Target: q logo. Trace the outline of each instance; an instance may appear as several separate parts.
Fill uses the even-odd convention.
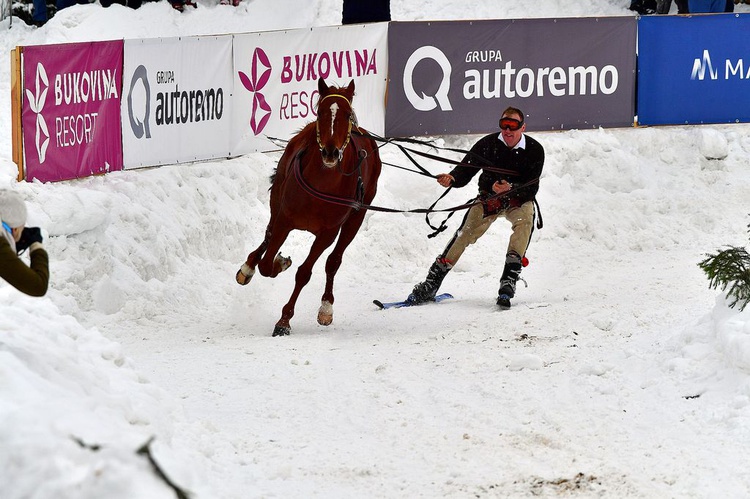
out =
[[[41,62],[38,62],[35,80],[35,93],[26,88],[26,96],[28,100],[30,109],[36,116],[35,143],[40,165],[45,162],[47,149],[49,145],[49,133],[47,125],[42,113],[45,104],[49,86],[49,81],[44,67]]]
[[[150,87],[147,76],[147,70],[143,65],[139,65],[134,72],[132,77],[127,101],[129,118],[131,128],[136,138],[140,139],[145,135],[146,138],[151,138],[149,125],[150,109]],[[134,117],[132,95],[137,81],[141,81],[145,92],[145,106],[143,120],[141,122],[138,118]]]
[[[430,111],[439,106],[442,111],[451,111],[452,107],[448,98],[448,93],[450,89],[450,78],[452,69],[449,61],[443,52],[439,49],[433,46],[423,46],[416,50],[409,58],[404,69],[403,82],[404,91],[407,99],[417,111]],[[443,76],[439,86],[434,96],[426,96],[423,91],[420,97],[414,89],[413,82],[413,74],[418,63],[425,59],[432,59],[438,64],[442,71]]]

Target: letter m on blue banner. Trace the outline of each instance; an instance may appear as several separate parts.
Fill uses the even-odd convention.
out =
[[[750,122],[750,14],[708,14],[685,16],[643,16],[638,23],[638,86],[637,105],[638,123],[646,125],[689,124]]]

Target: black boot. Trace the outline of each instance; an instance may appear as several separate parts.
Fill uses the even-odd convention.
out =
[[[670,7],[671,9],[672,0],[657,0],[656,3],[656,14],[664,15],[669,13]]]
[[[510,308],[510,299],[514,297],[516,288],[516,284],[520,276],[522,268],[522,259],[516,252],[511,252],[506,255],[506,260],[498,294],[497,305],[503,308]]]
[[[452,267],[451,264],[438,258],[432,265],[429,270],[426,279],[422,282],[416,285],[407,300],[413,304],[419,304],[433,300],[443,280]]]

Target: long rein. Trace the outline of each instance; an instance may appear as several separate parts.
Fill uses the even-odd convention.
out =
[[[386,144],[392,144],[399,148],[418,170],[398,167],[405,170],[433,178],[437,178],[418,163],[412,154],[457,166],[460,165],[489,170],[500,173],[512,174],[516,172],[494,167],[486,159],[476,155],[470,151],[436,146],[416,139],[398,138],[387,139],[371,133],[363,133],[356,127],[350,131],[352,138],[351,143],[355,150],[358,158],[356,167],[351,173],[347,174],[341,170],[344,175],[358,174],[357,191],[354,199],[340,197],[321,192],[310,185],[301,173],[301,158],[305,150],[300,151],[294,159],[293,171],[298,184],[311,196],[330,203],[351,208],[357,211],[361,209],[391,213],[424,213],[426,223],[434,232],[427,236],[431,238],[444,231],[447,227],[447,222],[456,211],[467,209],[487,201],[508,196],[512,193],[536,183],[538,178],[515,187],[503,193],[495,193],[483,200],[473,199],[469,202],[447,208],[435,209],[439,201],[449,193],[452,187],[448,187],[429,208],[403,209],[398,209],[367,204],[363,203],[364,187],[361,175],[361,167],[367,156],[367,152],[358,147],[354,136],[370,139],[382,143],[379,148]],[[446,150],[472,156],[485,164],[483,166],[447,159],[439,156],[403,146],[399,142],[424,145],[442,150]],[[429,221],[429,213],[450,212],[437,228]],[[542,225],[541,215],[537,207],[539,229]]]
[[[394,167],[433,178],[437,178],[418,163],[412,153],[426,158],[456,166],[466,166],[477,169],[482,169],[498,173],[512,175],[517,172],[495,167],[489,160],[471,151],[455,148],[437,146],[428,142],[410,138],[385,138],[371,132],[364,134],[357,129],[354,133],[381,143],[378,148],[390,143],[399,148],[406,157],[414,164],[418,171],[392,164],[384,163]],[[421,213],[426,213],[425,222],[435,231],[427,236],[432,238],[447,228],[446,223],[455,212],[489,201],[509,196],[510,194],[539,182],[538,178],[516,186],[508,191],[501,193],[494,193],[483,200],[474,198],[465,204],[444,209],[434,209],[438,202],[453,188],[449,186],[428,209],[406,210],[397,210],[398,212]],[[454,152],[470,157],[477,161],[480,165],[447,159],[440,156],[403,146],[399,142],[426,146],[435,149]],[[429,220],[429,214],[434,212],[450,212],[448,216],[442,221],[439,227],[434,227]],[[538,203],[534,197],[534,202],[538,219],[537,224],[538,229],[543,228],[543,221]]]

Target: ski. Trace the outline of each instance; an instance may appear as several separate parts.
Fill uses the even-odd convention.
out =
[[[384,303],[378,300],[373,300],[373,303],[381,309],[401,308],[405,307],[416,306],[408,300],[393,302],[388,302]],[[454,298],[451,294],[447,293],[442,294],[438,295],[431,301],[424,303],[439,303],[445,300]]]

